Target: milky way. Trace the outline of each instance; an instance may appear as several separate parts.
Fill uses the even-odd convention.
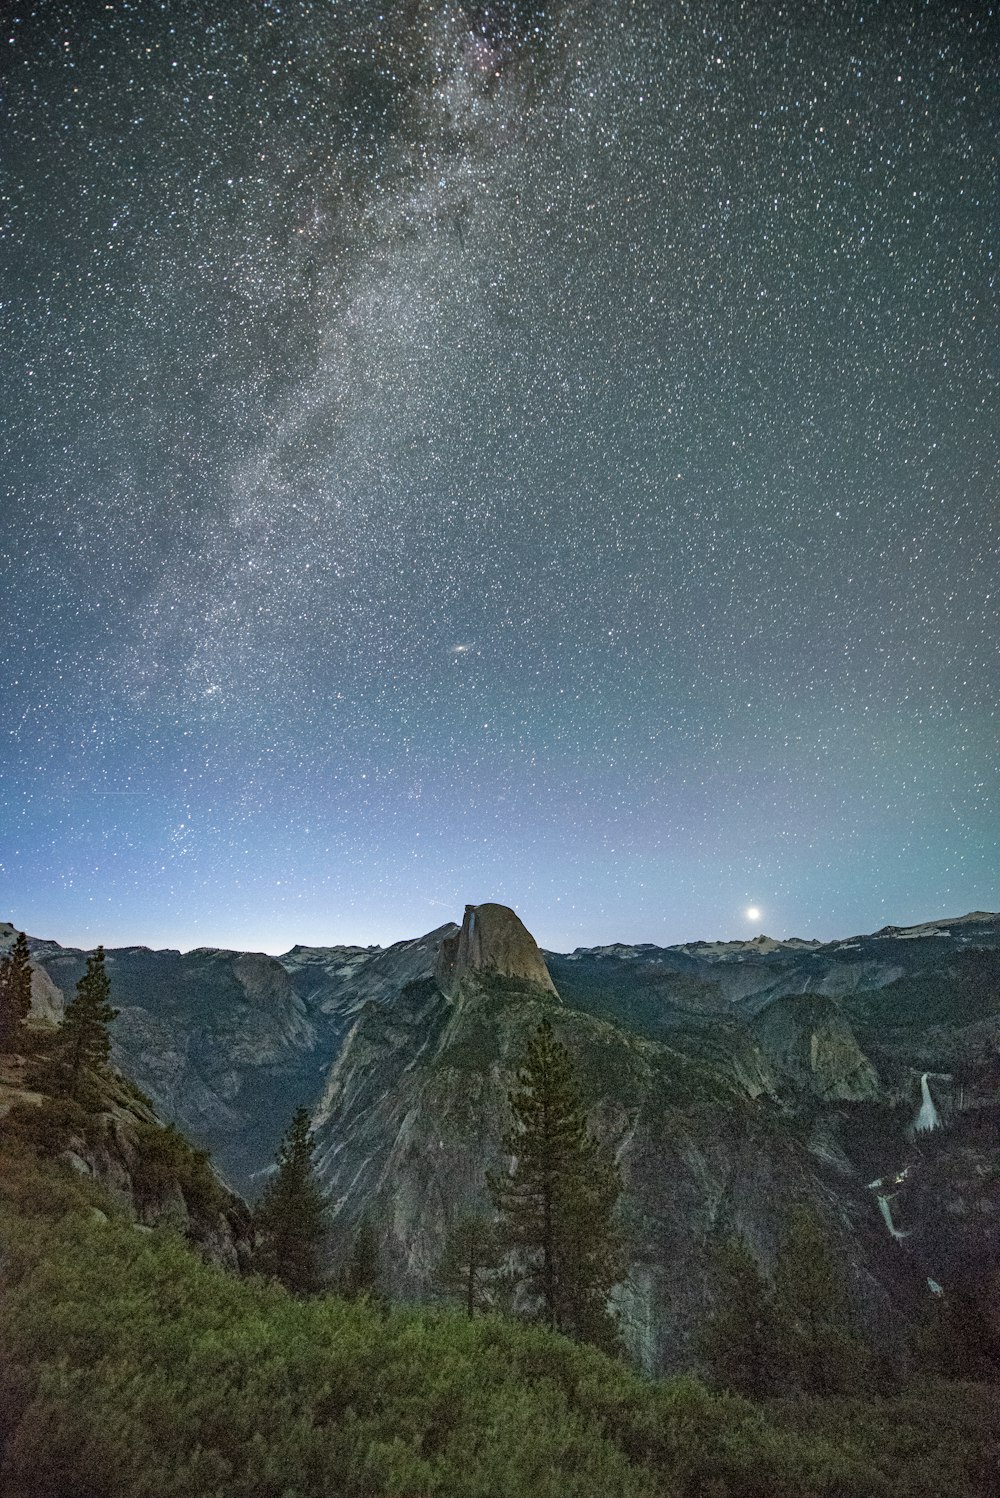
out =
[[[998,634],[993,262],[995,127],[988,108],[996,37],[987,6],[655,3],[131,3],[18,7],[5,27],[3,230],[2,830],[0,916],[61,940],[262,946],[417,935],[484,898],[513,904],[545,945],[750,935],[749,908],[771,933],[827,936],[996,904]]]

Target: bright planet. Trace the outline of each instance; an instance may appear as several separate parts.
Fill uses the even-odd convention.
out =
[[[719,897],[759,880],[775,903],[771,934],[824,938],[995,905],[996,853],[996,505],[990,262],[994,191],[986,6],[799,4],[554,0],[299,0],[252,5],[22,5],[4,34],[4,254],[12,258],[0,309],[0,679],[2,683],[0,912],[23,929],[74,943],[287,951],[296,943],[394,944],[476,897],[515,906],[545,948],[745,937],[747,909]]]

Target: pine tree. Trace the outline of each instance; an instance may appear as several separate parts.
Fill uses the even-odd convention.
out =
[[[106,1069],[111,1043],[108,1027],[118,1013],[110,1004],[110,980],[106,970],[103,945],[87,958],[86,971],[77,984],[74,998],[68,1005],[47,1066],[45,1080],[56,1094],[70,1097],[85,1106],[95,1106],[100,1101],[96,1080]]]
[[[492,1305],[490,1282],[499,1267],[500,1256],[496,1228],[486,1217],[475,1215],[467,1215],[460,1218],[448,1235],[444,1252],[435,1269],[434,1279],[441,1290],[461,1300],[469,1318]]]
[[[338,1291],[345,1299],[356,1300],[366,1299],[381,1303],[384,1301],[382,1268],[378,1236],[370,1217],[366,1214],[360,1221],[338,1281]]]
[[[792,1387],[814,1395],[847,1392],[864,1382],[868,1360],[866,1348],[850,1330],[842,1277],[816,1214],[799,1206],[792,1211],[775,1270],[775,1303],[777,1315],[777,1344],[786,1377]]]
[[[258,1270],[279,1280],[293,1293],[304,1295],[317,1292],[322,1286],[322,1252],[328,1230],[326,1199],[315,1172],[314,1159],[315,1146],[307,1110],[302,1106],[296,1110],[281,1144],[276,1161],[277,1169],[265,1190],[253,1218],[259,1244],[256,1263]]]
[[[516,1087],[509,1095],[513,1126],[504,1139],[505,1150],[515,1159],[512,1174],[492,1177],[489,1186],[499,1213],[502,1246],[514,1250],[517,1273],[540,1318],[555,1330],[611,1347],[617,1338],[607,1302],[611,1290],[623,1274],[623,1254],[613,1214],[621,1186],[615,1169],[589,1134],[570,1052],[556,1038],[548,1020],[543,1021],[529,1042]]]
[[[751,1397],[762,1397],[772,1392],[777,1353],[775,1315],[772,1290],[742,1237],[733,1236],[714,1244],[711,1254],[714,1304],[702,1334],[701,1349],[718,1384],[727,1389]]]
[[[16,1048],[21,1023],[29,1016],[31,1000],[31,973],[30,956],[27,941],[23,932],[19,932],[11,949],[0,961],[0,1052]]]

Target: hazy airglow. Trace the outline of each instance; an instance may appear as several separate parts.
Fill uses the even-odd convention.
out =
[[[997,522],[989,259],[995,189],[991,7],[492,0],[205,2],[198,5],[23,5],[4,39],[4,265],[12,292],[0,300],[0,691],[0,919],[56,940],[256,946],[413,937],[485,899],[513,905],[546,946],[748,938],[762,915],[745,890],[766,891],[768,935],[826,938],[990,906],[996,895]]]

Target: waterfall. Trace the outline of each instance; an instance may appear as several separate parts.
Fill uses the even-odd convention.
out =
[[[908,1233],[895,1227],[892,1216],[889,1197],[880,1193],[877,1198],[882,1217],[890,1234],[896,1241],[900,1241],[906,1237]]]
[[[933,1101],[928,1084],[928,1073],[924,1072],[921,1079],[921,1087],[922,1103],[914,1127],[917,1132],[928,1132],[941,1127],[941,1120]]]

